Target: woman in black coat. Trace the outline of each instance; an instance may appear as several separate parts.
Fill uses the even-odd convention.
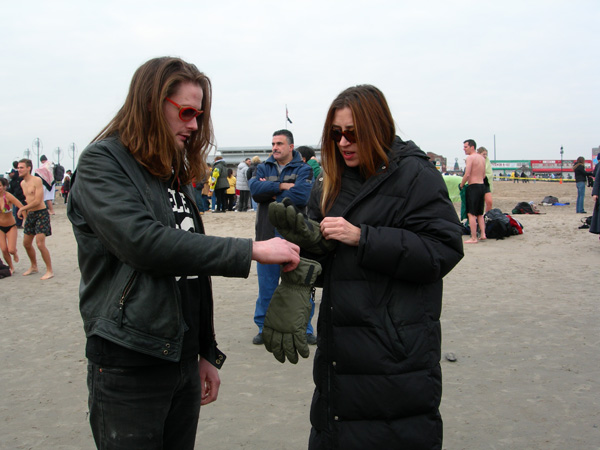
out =
[[[333,102],[327,115],[322,138],[321,154],[323,171],[312,192],[308,215],[319,223],[325,239],[337,241],[335,248],[319,260],[323,266],[323,295],[318,324],[318,345],[314,365],[315,390],[311,408],[310,449],[442,449],[442,422],[439,410],[442,383],[440,365],[441,339],[440,319],[442,296],[442,279],[463,257],[461,226],[440,174],[425,154],[412,142],[405,142],[395,135],[395,125],[384,95],[374,86],[362,85],[344,90]]]

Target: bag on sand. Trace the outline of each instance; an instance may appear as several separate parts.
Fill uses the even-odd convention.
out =
[[[542,204],[547,204],[552,205],[559,202],[558,198],[553,196],[547,196],[542,200]]]
[[[512,211],[512,214],[539,214],[539,212],[535,207],[535,206],[527,202],[519,202]]]
[[[9,266],[5,265],[4,264],[1,260],[0,263],[0,279],[3,278],[5,278],[11,276],[12,274],[10,271]]]
[[[523,228],[521,224],[507,214],[504,214],[499,208],[494,208],[485,213],[483,217],[485,221],[485,236],[492,239],[503,239],[506,237],[512,236],[523,233]]]
[[[494,208],[487,212],[486,212],[484,216],[486,232],[486,237],[494,239],[503,239],[503,238],[511,235],[510,228],[510,224],[509,220],[503,212],[498,208]]]
[[[582,225],[578,228],[581,229],[589,229],[591,225],[593,216],[589,216],[581,219]]]

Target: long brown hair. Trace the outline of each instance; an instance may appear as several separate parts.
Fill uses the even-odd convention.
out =
[[[584,166],[585,168],[585,158],[582,156],[579,156],[573,166],[573,169],[577,168],[579,166]]]
[[[206,157],[214,141],[214,135],[210,113],[212,93],[211,83],[208,77],[198,70],[196,66],[174,57],[162,57],[149,60],[137,69],[132,79],[127,97],[124,104],[116,115],[102,131],[94,138],[95,142],[112,135],[117,134],[136,160],[152,174],[166,180],[174,173],[184,185],[190,183],[194,177],[199,178],[203,177],[207,170]],[[168,125],[163,112],[163,104],[165,98],[175,94],[180,85],[185,82],[197,83],[203,91],[202,109],[204,114],[197,117],[198,129],[192,133],[185,145],[183,153],[176,145],[173,134]]]
[[[321,150],[322,168],[324,173],[321,203],[321,210],[324,215],[331,208],[341,189],[341,179],[345,163],[338,149],[338,145],[331,137],[332,125],[335,113],[338,109],[350,108],[358,147],[359,167],[362,177],[368,178],[374,175],[382,164],[388,164],[388,154],[395,137],[395,124],[385,97],[379,89],[371,85],[358,85],[347,89],[340,93],[332,103],[327,114],[321,141]]]

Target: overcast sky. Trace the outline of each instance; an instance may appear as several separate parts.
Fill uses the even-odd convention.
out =
[[[61,163],[70,169],[74,162],[66,153],[73,142],[80,152],[117,112],[124,100],[133,73],[144,61],[157,56],[178,56],[197,65],[213,82],[214,96],[212,117],[219,147],[269,145],[273,130],[285,127],[285,104],[288,108],[297,145],[318,145],[327,108],[338,93],[348,86],[365,83],[377,85],[387,97],[401,138],[412,140],[423,149],[447,156],[450,167],[456,158],[463,161],[462,142],[470,137],[487,148],[494,160],[494,134],[496,138],[496,159],[560,159],[560,147],[564,146],[564,158],[591,157],[591,148],[600,146],[600,56],[599,47],[600,1],[579,1],[404,1],[398,0],[240,1],[49,1],[7,2],[0,17],[0,81],[4,97],[0,103],[0,171],[5,172],[39,137],[45,154],[56,161],[56,148],[61,147]]]

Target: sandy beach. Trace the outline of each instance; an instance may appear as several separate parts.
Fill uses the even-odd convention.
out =
[[[509,214],[518,201],[535,201],[543,214],[514,216],[525,226],[523,235],[465,246],[465,258],[445,279],[442,321],[443,338],[442,353],[454,353],[457,361],[442,360],[444,387],[441,410],[444,421],[444,449],[600,449],[600,310],[593,275],[600,262],[600,243],[597,236],[578,228],[584,215],[575,213],[576,188],[574,183],[514,183],[507,181],[494,183],[494,206]],[[1,325],[0,330],[0,449],[95,449],[87,418],[85,339],[78,310],[79,273],[74,239],[62,200],[57,202],[52,220],[53,235],[47,239],[56,277],[41,282],[44,266],[38,253],[41,274],[22,277],[29,264],[19,236],[20,261],[15,276],[0,280]],[[312,393],[312,346],[311,356],[295,365],[278,363],[263,347],[250,343],[257,330],[252,319],[258,285],[254,265],[248,279],[213,278],[217,340],[228,358],[220,373],[222,382],[218,402],[202,408],[196,449],[306,449],[310,430],[309,411]],[[204,214],[207,234],[251,238],[254,234],[254,213]],[[540,206],[542,198],[551,194],[569,206]],[[587,188],[585,208],[591,216],[591,189]]]

